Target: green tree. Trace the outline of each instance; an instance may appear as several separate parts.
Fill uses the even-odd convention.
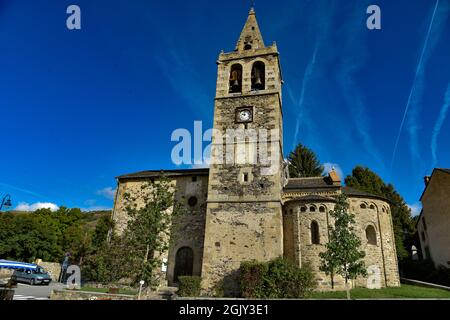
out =
[[[352,187],[356,189],[374,194],[385,198],[390,201],[391,209],[397,254],[399,262],[410,256],[406,248],[411,246],[413,242],[413,237],[415,230],[415,224],[411,214],[411,210],[409,209],[401,195],[397,192],[392,184],[387,184],[376,174],[368,168],[357,166],[352,170],[352,174],[346,177],[345,182],[348,187]]]
[[[312,150],[301,144],[298,144],[295,149],[295,150],[290,153],[288,157],[289,165],[289,173],[291,178],[306,177],[312,177],[321,176],[323,172],[324,168],[320,163],[316,154]]]
[[[86,258],[82,270],[83,279],[99,282],[103,284],[113,284],[118,282],[122,279],[131,277],[135,272],[134,270],[139,269],[142,265],[133,256],[130,252],[132,249],[126,238],[113,235],[109,242],[104,242],[101,247],[91,254]]]
[[[335,274],[341,275],[345,280],[345,285],[348,299],[350,299],[350,292],[348,282],[350,279],[354,279],[359,275],[367,275],[363,259],[365,255],[364,251],[360,250],[361,245],[361,241],[354,232],[354,223],[355,225],[354,215],[349,212],[349,206],[346,196],[342,194],[337,197],[334,210],[330,212],[331,217],[334,218],[334,226],[329,226],[329,242],[325,245],[326,250],[318,254],[321,260],[320,270],[333,278]]]
[[[34,212],[15,212],[1,213],[0,218],[0,259],[8,259],[28,262],[32,262],[39,257],[45,261],[60,262],[65,252],[69,251],[73,253],[74,263],[80,263],[87,254],[91,254],[93,250],[98,248],[91,245],[92,231],[93,228],[98,231],[98,237],[101,237],[103,227],[99,226],[97,230],[95,226],[102,223],[97,223],[97,218],[94,213],[85,213],[78,209],[70,209],[62,207],[58,210],[53,212],[48,209],[41,209]],[[105,212],[100,214],[109,216],[110,212]]]
[[[93,250],[97,250],[103,246],[107,239],[108,233],[110,229],[113,229],[114,225],[113,220],[112,220],[110,215],[105,215],[100,218],[96,226],[92,236],[92,244]]]
[[[162,254],[166,252],[169,248],[169,242],[171,239],[171,233],[174,218],[183,212],[182,207],[175,201],[174,194],[174,189],[169,179],[163,176],[155,181],[142,186],[140,192],[133,194],[124,194],[125,206],[127,214],[130,218],[123,235],[124,242],[128,243],[128,252],[129,262],[134,266],[138,266],[132,270],[132,276],[136,282],[142,279],[149,286],[153,287],[158,282],[158,277],[155,271],[162,263]]]

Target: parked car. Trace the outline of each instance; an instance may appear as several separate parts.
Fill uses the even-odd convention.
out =
[[[51,277],[45,269],[39,266],[35,270],[25,269],[16,269],[11,277],[11,281],[18,283],[26,283],[30,285],[42,284],[49,285],[52,280]]]

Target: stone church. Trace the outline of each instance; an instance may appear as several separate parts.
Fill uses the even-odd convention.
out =
[[[177,218],[177,234],[172,242],[160,271],[169,285],[175,285],[179,275],[201,275],[204,292],[212,294],[219,286],[233,294],[238,291],[237,272],[241,262],[252,260],[266,261],[283,256],[302,266],[308,263],[315,272],[319,290],[331,290],[331,279],[319,270],[320,261],[319,254],[328,240],[328,226],[333,223],[329,213],[334,207],[336,194],[347,194],[351,212],[355,214],[357,233],[362,240],[362,248],[366,253],[365,262],[369,272],[369,278],[359,278],[351,285],[367,287],[399,286],[399,275],[390,206],[386,199],[343,186],[335,170],[320,178],[288,178],[283,152],[282,76],[280,66],[280,57],[275,43],[269,46],[265,45],[257,22],[255,12],[251,9],[234,51],[220,54],[217,61],[218,71],[214,111],[214,131],[211,145],[212,163],[208,169],[164,170],[164,174],[173,182],[176,198],[189,212]],[[263,170],[267,163],[228,163],[214,162],[214,157],[223,150],[222,134],[229,128],[238,129],[270,129],[271,157],[278,165],[278,170]],[[123,194],[139,192],[142,185],[159,177],[162,170],[138,172],[117,177],[118,185],[112,219],[116,222],[116,232],[120,232],[126,227],[127,217],[124,208]],[[335,276],[335,289],[342,289],[344,284],[341,278]],[[248,139],[237,139],[232,145],[249,144]],[[263,147],[261,140],[255,142],[258,150]]]

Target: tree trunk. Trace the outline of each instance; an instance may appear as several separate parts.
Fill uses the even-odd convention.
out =
[[[331,280],[331,286],[333,290],[334,288],[334,273],[333,270],[330,274]]]
[[[347,300],[351,300],[350,290],[348,284],[348,279],[346,276],[345,281],[345,286],[347,298]]]
[[[147,263],[148,259],[149,251],[149,245],[147,245],[146,250],[145,258],[144,259],[144,263]]]

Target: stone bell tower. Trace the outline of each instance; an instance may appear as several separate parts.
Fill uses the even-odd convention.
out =
[[[275,43],[271,46],[265,46],[256,18],[255,12],[252,7],[249,14],[234,51],[227,53],[222,52],[217,60],[218,70],[214,117],[214,129],[212,141],[205,233],[202,274],[203,289],[209,293],[220,286],[227,294],[234,294],[238,292],[237,272],[242,261],[254,260],[267,261],[283,255],[282,206],[281,199],[284,180],[282,145],[282,110],[281,93],[282,81],[278,51]]]

